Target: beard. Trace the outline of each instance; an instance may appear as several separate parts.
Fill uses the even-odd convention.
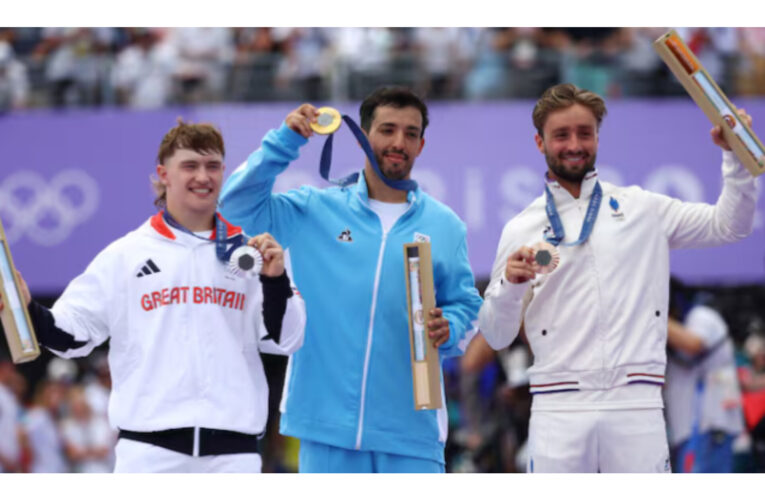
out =
[[[400,162],[396,162],[397,166],[390,166],[390,159],[386,162],[385,153],[394,152],[393,150],[385,150],[380,153],[375,152],[375,158],[382,174],[389,180],[403,180],[408,178],[413,166],[413,161],[410,161],[409,157],[405,152],[395,151],[395,153],[400,154],[404,157]]]
[[[592,154],[581,167],[567,167],[557,158],[545,152],[545,156],[548,167],[554,173],[556,177],[565,181],[577,183],[581,182],[588,173],[594,170],[594,166],[596,161],[596,154]]]

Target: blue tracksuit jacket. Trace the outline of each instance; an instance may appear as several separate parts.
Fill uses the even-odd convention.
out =
[[[250,235],[268,231],[290,252],[294,281],[306,301],[307,321],[304,345],[290,360],[282,403],[281,433],[350,449],[380,451],[444,462],[447,421],[445,410],[415,410],[408,334],[403,244],[414,241],[415,232],[430,236],[437,303],[450,323],[450,340],[439,349],[442,357],[461,355],[474,332],[474,325],[481,302],[468,261],[465,225],[454,212],[419,189],[408,194],[409,208],[386,235],[377,216],[369,207],[366,182],[362,173],[357,184],[343,188],[318,189],[306,186],[283,194],[271,193],[275,179],[298,155],[298,148],[308,141],[284,125],[267,133],[260,148],[226,181],[222,194],[222,214]]]

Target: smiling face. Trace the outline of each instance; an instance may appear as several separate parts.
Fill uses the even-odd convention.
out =
[[[417,108],[409,106],[401,108],[383,105],[376,108],[374,112],[374,116],[369,128],[368,135],[369,142],[381,171],[388,178],[394,180],[409,179],[412,168],[424,145],[424,140],[422,136],[422,114]]]
[[[580,104],[574,104],[568,107],[551,112],[547,117],[542,130],[542,135],[536,133],[535,140],[539,151],[544,154],[549,168],[549,174],[552,178],[572,183],[580,183],[586,174],[594,169],[598,145],[598,124],[594,114],[589,108]]]
[[[194,219],[212,217],[216,210],[218,198],[222,183],[224,167],[222,154],[217,152],[199,152],[189,149],[178,149],[165,160],[163,164],[157,166],[157,174],[166,191],[166,201],[169,212],[177,219],[184,219],[190,216]]]

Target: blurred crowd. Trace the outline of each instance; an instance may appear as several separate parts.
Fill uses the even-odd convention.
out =
[[[760,286],[708,287],[685,286],[674,281],[672,291],[671,317],[687,327],[688,338],[683,340],[670,333],[665,403],[668,437],[675,472],[765,472],[765,317],[761,306],[765,301],[765,288]],[[100,347],[86,359],[62,360],[46,352],[36,361],[14,366],[0,345],[0,471],[33,472],[110,472],[113,467],[116,430],[109,427],[106,414],[110,385],[106,346]],[[463,358],[450,358],[444,362],[444,377],[449,426],[446,454],[447,472],[525,472],[531,399],[526,371],[534,359],[521,335],[509,348],[495,353],[480,335],[473,340]],[[279,405],[286,364],[283,357],[263,355],[270,391],[268,428],[260,444],[264,472],[296,472],[299,440],[278,435]],[[698,329],[699,321],[686,321],[698,309],[705,309],[709,325],[718,335]],[[699,392],[700,383],[706,384],[703,392]],[[42,300],[51,304],[53,297]]]
[[[765,472],[765,317],[761,306],[765,301],[765,288],[758,286],[726,287],[692,287],[675,280],[672,287],[672,315],[681,325],[693,310],[701,308],[719,320],[719,337],[711,342],[702,341],[704,334],[696,322],[686,323],[690,342],[684,343],[671,335],[668,345],[668,364],[664,394],[668,439],[674,472]],[[506,349],[495,353],[480,335],[473,340],[462,358],[446,360],[444,369],[450,428],[446,451],[448,472],[524,472],[526,468],[526,446],[531,400],[526,369],[533,363],[533,357],[521,336]]]
[[[683,91],[650,45],[666,28],[163,28],[46,28],[0,28],[0,110],[45,107],[121,106],[143,108],[203,102],[357,100],[382,83],[410,85],[429,99],[483,99],[536,98],[546,87],[565,80],[609,97],[683,95]],[[678,28],[678,32],[728,95],[765,95],[765,28]]]
[[[537,97],[547,86],[566,80],[609,97],[685,95],[650,44],[667,30],[659,28],[0,28],[0,113],[11,109],[116,106],[147,109],[170,105],[228,101],[284,101],[357,100],[382,83],[410,85],[430,99],[471,100]],[[106,414],[110,385],[106,348],[100,348],[87,358],[75,361],[59,359],[46,353],[38,360],[18,367],[9,361],[0,340],[0,472],[110,472],[113,467],[116,430],[109,427]],[[448,472],[522,472],[526,466],[525,448],[531,404],[526,371],[533,358],[521,337],[509,348],[495,354],[478,336],[463,358],[446,360],[444,372],[450,428],[446,454]],[[765,472],[765,318],[762,313],[765,291],[762,287],[684,288],[686,307],[676,317],[681,324],[691,305],[705,304],[719,313],[726,326],[724,337],[730,341],[735,391],[725,394],[725,413],[736,421],[728,427],[707,429],[715,442],[731,444],[734,472]],[[765,28],[686,28],[677,31],[728,95],[765,95]],[[265,471],[296,471],[297,441],[278,436],[278,405],[286,362],[270,359],[265,363],[271,389],[269,427],[262,445]],[[681,343],[670,353],[669,385],[675,372],[689,379],[707,368],[709,356],[683,353]],[[691,429],[693,442],[700,442],[702,406],[693,401],[681,427]],[[678,451],[689,439],[676,440],[679,431],[668,428],[671,446]],[[675,471],[694,467],[685,458],[675,465]],[[693,386],[682,394],[697,394]]]
[[[114,448],[117,438],[116,430],[109,427],[107,409],[110,390],[110,379],[105,350],[98,350],[86,360],[74,361],[51,357],[49,353],[29,366],[15,366],[0,349],[0,472],[60,473],[65,472],[82,472],[101,473],[112,472],[114,465]],[[38,375],[35,369],[43,369]]]

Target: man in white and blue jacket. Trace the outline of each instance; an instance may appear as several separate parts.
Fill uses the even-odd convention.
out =
[[[468,261],[465,225],[452,210],[423,192],[409,178],[414,161],[424,146],[423,134],[428,123],[427,108],[420,98],[404,87],[384,87],[367,97],[360,107],[361,125],[369,144],[366,164],[355,181],[346,181],[345,186],[322,189],[307,186],[281,194],[271,193],[276,177],[298,157],[298,149],[306,144],[319,115],[316,107],[305,103],[288,115],[280,129],[268,131],[257,151],[227,180],[222,193],[223,214],[251,234],[267,230],[289,250],[295,280],[305,299],[308,320],[304,346],[290,360],[282,403],[281,433],[301,439],[300,472],[443,472],[447,422],[446,409],[415,411],[408,331],[403,243],[424,240],[431,241],[437,306],[430,314],[431,339],[443,358],[462,354],[475,332],[474,325],[481,302]]]

